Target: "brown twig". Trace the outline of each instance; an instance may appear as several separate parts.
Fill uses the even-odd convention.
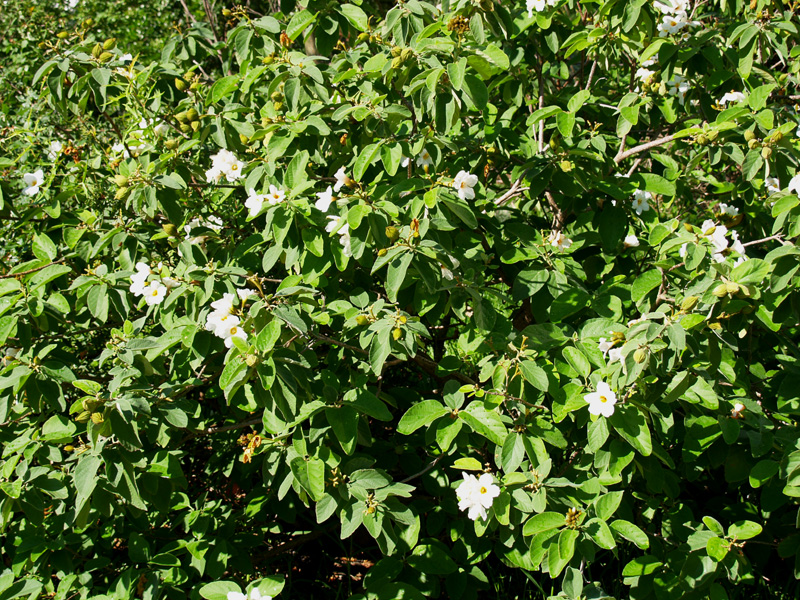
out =
[[[631,156],[655,147],[668,143],[674,139],[674,135],[670,135],[636,146],[626,151],[620,151],[614,158],[614,162],[618,163]]]
[[[61,258],[61,259],[54,261],[42,266],[28,270],[20,272],[2,275],[0,275],[0,279],[4,279],[13,278],[20,276],[27,275],[44,269],[52,265],[64,262],[65,258]]]
[[[530,189],[529,187],[521,187],[522,177],[520,177],[512,184],[511,188],[502,195],[499,198],[495,199],[495,205],[501,206],[510,199],[521,194]]]
[[[746,247],[763,243],[770,241],[778,241],[783,242],[783,237],[780,233],[772,236],[760,239],[747,242],[742,244],[743,247]]]

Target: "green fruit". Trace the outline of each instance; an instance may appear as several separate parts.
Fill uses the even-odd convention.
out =
[[[641,364],[646,360],[647,356],[647,350],[644,348],[638,348],[634,353],[634,360],[637,364]]]
[[[199,119],[199,115],[198,111],[194,108],[190,108],[186,113],[186,117],[188,121],[195,121]]]
[[[181,132],[185,133],[189,133],[192,131],[192,127],[190,124],[186,123],[181,123],[180,128]]]
[[[124,198],[127,194],[130,188],[126,187],[120,187],[117,191],[115,195],[115,199],[120,200]]]
[[[201,124],[200,121],[192,121],[190,127],[192,131],[196,131],[200,128]]]
[[[178,147],[180,141],[176,138],[171,138],[165,142],[165,145],[168,150],[173,150]]]
[[[284,105],[283,102],[277,101],[273,103],[273,107],[275,111],[280,111],[282,110]]]
[[[356,318],[356,323],[360,326],[365,326],[369,324],[369,320],[367,316],[363,315],[358,315]]]
[[[58,33],[56,37],[59,39],[64,39],[68,37],[69,35],[69,33],[65,31],[62,31]]]
[[[394,328],[392,331],[392,336],[395,341],[400,340],[403,336],[403,330],[399,328]]]
[[[162,225],[162,228],[165,233],[171,237],[173,237],[177,235],[178,231],[177,227],[173,224],[171,223],[167,223]]]
[[[388,239],[392,242],[396,241],[399,237],[399,231],[396,227],[390,226],[385,227],[385,234]]]
[[[768,159],[771,157],[772,153],[772,149],[768,147],[763,147],[761,151],[761,155],[763,159]]]
[[[188,85],[184,80],[179,78],[175,78],[174,83],[175,83],[175,87],[180,91],[184,91],[187,89]]]
[[[398,56],[398,57],[393,58],[391,65],[391,67],[396,69],[401,67],[403,63],[403,62],[402,58]]]
[[[748,130],[744,132],[744,136],[745,140],[749,142],[750,141],[755,139],[756,137],[755,133],[751,130]]]
[[[271,64],[275,61],[275,57],[272,55],[268,55],[270,56],[263,57],[261,61],[263,65],[267,65]]]
[[[111,38],[107,39],[103,44],[103,50],[112,50],[116,45],[116,38]]]
[[[685,312],[691,311],[697,304],[700,299],[696,296],[689,296],[684,299],[681,304],[680,308]]]
[[[104,63],[107,62],[113,58],[113,54],[109,52],[103,52],[99,57],[99,61]]]
[[[722,298],[728,295],[728,289],[726,284],[721,283],[712,291],[713,295],[719,298]]]
[[[127,185],[128,183],[128,177],[125,176],[121,174],[117,174],[116,176],[115,174],[114,180],[118,187],[123,187]]]
[[[98,43],[94,45],[94,46],[91,53],[92,57],[96,59],[99,58],[102,53],[102,45]]]

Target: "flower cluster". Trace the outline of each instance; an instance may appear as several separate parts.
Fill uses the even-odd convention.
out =
[[[208,183],[219,183],[223,176],[229,182],[233,182],[242,177],[242,170],[245,165],[243,162],[239,161],[235,154],[225,149],[221,149],[219,152],[211,157],[212,163],[212,168],[206,171],[206,179]]]
[[[223,228],[224,224],[221,218],[213,215],[204,220],[197,218],[193,219],[183,227],[187,241],[191,244],[203,244],[208,236],[201,235],[197,236],[192,236],[191,233],[196,227],[204,227],[213,231],[218,232]]]
[[[285,201],[286,197],[285,192],[274,185],[269,185],[269,194],[257,194],[253,188],[248,191],[249,195],[245,203],[251,217],[255,217],[259,215],[265,202],[272,206],[279,204]]]
[[[688,0],[666,0],[663,2],[656,0],[653,6],[662,13],[662,20],[657,27],[660,37],[664,37],[682,32],[680,36],[680,41],[686,41],[690,37],[688,32],[683,30],[687,27],[699,25],[699,23],[694,21],[690,21],[688,14],[689,4]]]
[[[467,510],[469,519],[476,520],[479,516],[485,521],[487,518],[487,509],[491,508],[493,501],[500,493],[500,488],[494,484],[494,479],[492,475],[488,473],[484,473],[478,478],[471,474],[462,473],[464,481],[460,484],[456,490],[456,494],[459,501],[459,510],[463,511]]]
[[[572,240],[566,237],[562,232],[558,231],[552,231],[548,239],[548,241],[552,246],[556,247],[560,250],[565,250],[569,248],[572,244]]]
[[[216,336],[223,339],[226,347],[231,348],[233,344],[233,338],[247,340],[247,335],[241,326],[241,319],[235,313],[237,309],[237,297],[243,304],[248,298],[256,293],[252,290],[245,288],[236,289],[236,294],[230,293],[225,293],[222,298],[211,303],[213,310],[206,318],[205,329],[212,332]]]
[[[726,236],[729,232],[732,242],[730,249],[738,253],[739,257],[735,262],[735,266],[747,260],[746,251],[739,238],[738,232],[734,231],[729,231],[726,226],[717,224],[711,220],[705,220],[701,227],[702,235],[710,241],[713,251],[712,258],[715,262],[720,263],[725,261],[725,254],[729,247],[729,241]]]
[[[157,272],[152,270],[150,266],[143,262],[138,262],[135,266],[136,272],[130,277],[131,283],[129,290],[136,297],[144,296],[146,302],[148,306],[158,305],[163,301],[167,294],[168,289],[176,287],[180,284],[170,277],[159,275],[163,268],[162,262],[157,265]],[[157,278],[147,281],[154,274],[158,275]]]
[[[744,93],[740,92],[727,92],[719,99],[718,104],[723,107],[729,103],[736,104],[744,101],[748,98]]]
[[[684,76],[678,74],[674,74],[671,79],[666,82],[666,90],[669,95],[677,97],[681,105],[683,105],[685,101],[685,97],[690,88],[689,82],[687,80]]]

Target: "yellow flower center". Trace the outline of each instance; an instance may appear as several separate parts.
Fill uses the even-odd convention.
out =
[[[156,287],[156,289],[153,289],[153,291],[151,293],[152,296],[155,297],[159,295],[159,291]]]
[[[609,400],[606,397],[606,396],[601,395],[600,398],[601,403],[605,403]]]
[[[230,328],[229,332],[230,332],[231,335],[235,335],[237,332],[238,328],[234,326],[235,327]]]
[[[483,494],[487,493],[487,488],[485,487],[481,487],[480,489],[480,493]]]

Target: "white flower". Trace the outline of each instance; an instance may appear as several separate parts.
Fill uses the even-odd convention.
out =
[[[162,137],[169,132],[169,126],[166,122],[162,121],[153,127],[154,132],[158,137]],[[152,125],[152,120],[151,123]]]
[[[124,53],[126,54],[121,55],[118,60],[121,62],[126,63],[131,62],[133,58],[132,54],[128,53]]]
[[[689,24],[686,13],[684,12],[679,12],[673,15],[665,15],[657,27],[660,37],[666,37],[667,35],[676,34]]]
[[[167,289],[163,284],[157,281],[153,281],[146,285],[145,285],[143,290],[145,299],[148,306],[158,305],[163,301],[166,295]]]
[[[569,248],[573,244],[572,240],[566,237],[562,232],[552,231],[548,239],[548,241],[551,245],[556,247],[560,250],[564,250]]]
[[[787,187],[787,192],[793,192],[800,197],[800,173],[797,173],[790,181]]]
[[[681,104],[684,104],[686,94],[690,88],[688,81],[682,75],[675,74],[666,84],[667,93],[672,96],[677,96]]]
[[[351,241],[348,224],[338,216],[329,216],[326,218],[330,221],[326,226],[326,231],[329,233],[335,233],[339,235],[339,241],[343,248],[343,252],[345,256],[350,257],[352,256]]]
[[[238,296],[240,300],[244,301],[251,296],[256,294],[256,291],[248,288],[241,288],[236,290]]]
[[[744,258],[746,254],[746,250],[744,246],[740,240],[739,235],[737,231],[731,231],[730,236],[733,241],[731,245],[731,249],[739,254]]]
[[[779,180],[777,177],[767,177],[765,180],[765,187],[767,192],[771,194],[780,192],[781,188]]]
[[[338,232],[340,228],[343,224],[343,231],[348,232],[348,225],[346,221],[343,223],[341,217],[337,216],[328,216],[327,218],[330,222],[326,226],[326,232],[331,233]]]
[[[50,160],[55,160],[61,152],[63,148],[63,144],[59,141],[51,141],[48,147],[48,153],[47,155]]]
[[[400,164],[402,168],[407,168],[410,163],[410,158],[405,156],[402,156],[402,159]]]
[[[745,101],[747,97],[744,93],[740,92],[727,92],[719,99],[718,103],[720,106],[724,106],[729,102],[734,104]]]
[[[433,163],[431,156],[426,149],[423,148],[416,160],[416,165],[423,168],[427,173],[427,167]]]
[[[118,142],[112,146],[111,150],[113,154],[118,154],[122,153],[124,158],[129,158],[130,154],[122,142]]]
[[[233,328],[238,326],[241,321],[239,317],[228,313],[217,312],[213,312],[208,315],[206,322],[206,329],[212,331],[216,336],[224,339],[228,336],[228,332]]]
[[[28,196],[35,196],[39,191],[39,187],[44,183],[44,174],[42,168],[33,173],[27,173],[23,175],[23,180],[27,187],[23,191],[22,193]]]
[[[204,226],[216,232],[218,232],[223,228],[224,224],[221,218],[212,214],[203,224]]]
[[[131,277],[131,285],[128,290],[137,297],[145,294],[146,281],[151,272],[150,266],[143,262],[139,262],[135,265],[136,271]]]
[[[445,266],[444,265],[440,265],[441,273],[443,278],[446,280],[452,281],[454,279],[454,275],[452,271]]]
[[[226,149],[221,149],[217,154],[212,156],[212,168],[206,171],[207,182],[212,183],[218,183],[223,176],[225,177],[228,182],[233,182],[241,178],[243,166],[245,166],[243,162],[239,161],[235,154]]]
[[[490,474],[484,473],[478,478],[471,474],[462,473],[464,481],[460,484],[456,490],[456,494],[459,501],[459,510],[463,511],[467,510],[469,519],[476,520],[479,516],[485,521],[487,518],[487,509],[491,508],[493,501],[500,493],[500,488],[494,484],[494,477]]]
[[[741,412],[742,412],[746,409],[745,405],[739,402],[736,402],[731,412],[733,417],[739,417]]]
[[[251,188],[249,191],[249,195],[245,202],[245,207],[247,207],[249,211],[249,215],[252,217],[256,217],[261,212],[264,202],[267,198],[267,194],[256,194],[255,190]]]
[[[732,217],[739,215],[739,209],[736,207],[725,203],[721,203],[717,206],[719,214],[726,215]]]
[[[336,182],[333,188],[334,192],[339,192],[344,185],[349,185],[350,179],[345,172],[344,167],[340,167],[340,168],[335,174]]]
[[[0,358],[0,366],[5,367],[16,359],[21,350],[22,349],[10,347],[5,347],[2,352],[2,358]]]
[[[681,258],[685,258],[687,254],[688,244],[689,243],[683,243],[680,248],[679,251],[679,255]]]
[[[168,289],[173,289],[179,286],[180,282],[170,277],[161,277],[161,283]]]
[[[233,326],[225,331],[225,336],[217,334],[224,339],[225,346],[230,349],[233,345],[233,339],[238,338],[247,341],[247,335],[241,327]]]
[[[597,386],[597,391],[585,395],[584,399],[589,405],[589,412],[593,415],[601,415],[605,417],[609,417],[613,415],[614,411],[614,406],[617,401],[617,396],[610,388],[607,383],[601,381]]]
[[[233,293],[224,293],[222,298],[211,303],[211,306],[217,313],[232,314],[236,303],[236,298]]]
[[[324,192],[317,193],[318,200],[315,203],[315,207],[322,212],[326,214],[330,207],[330,206],[336,199],[333,194],[331,186],[328,186]]]
[[[612,348],[613,343],[606,338],[599,338],[598,347],[605,357]]]
[[[452,185],[457,191],[460,198],[465,200],[475,198],[474,186],[478,183],[478,177],[465,171],[461,170],[456,176]]]
[[[655,0],[652,5],[663,14],[674,14],[683,12],[684,13],[688,12],[689,8],[689,0],[666,0],[663,2]]]
[[[272,596],[262,596],[257,587],[250,590],[249,596],[240,592],[228,592],[226,600],[272,600]]]
[[[636,78],[642,81],[648,81],[655,73],[655,71],[648,69],[644,67],[639,67],[636,72],[635,75]]]
[[[640,215],[650,209],[648,201],[652,200],[652,194],[644,190],[640,190],[636,189],[633,194],[632,208],[636,211],[637,215]]]
[[[269,193],[266,197],[269,204],[272,205],[277,205],[285,200],[285,192],[273,185],[270,184]]]
[[[625,236],[624,242],[623,242],[625,247],[639,247],[640,243],[636,235],[632,235]]]
[[[622,362],[622,348],[611,348],[608,353],[608,358],[609,364],[613,364],[615,362]]]
[[[535,11],[539,12],[544,10],[547,8],[547,4],[545,0],[526,0],[526,5],[528,12],[529,18],[533,18],[533,12]]]

